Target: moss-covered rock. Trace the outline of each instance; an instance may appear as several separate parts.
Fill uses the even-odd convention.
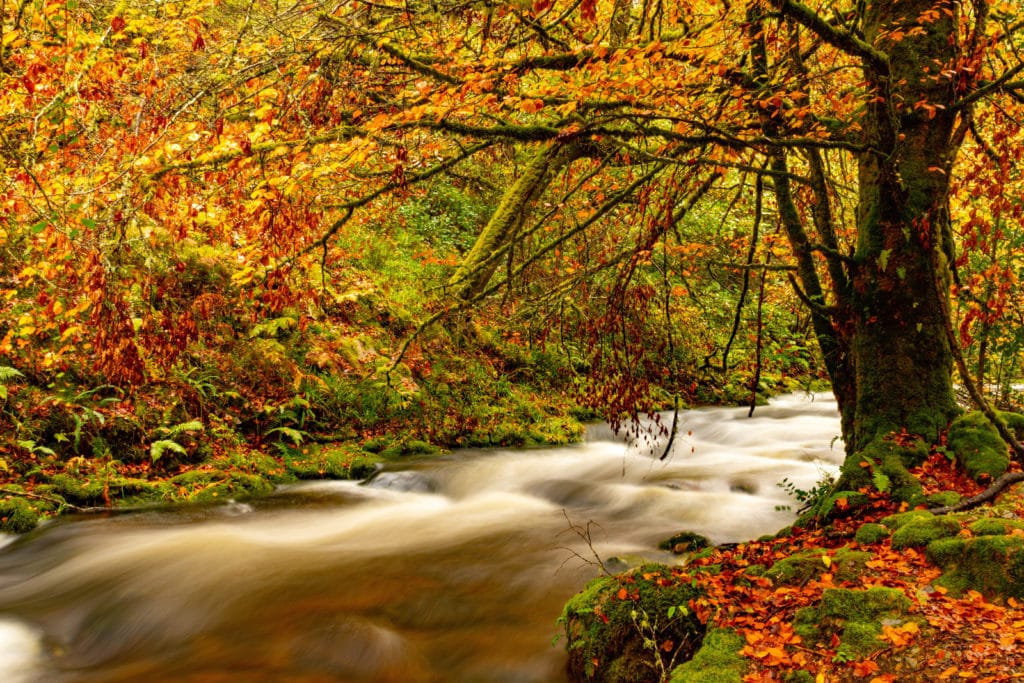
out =
[[[12,533],[25,533],[32,530],[45,512],[52,509],[52,505],[47,505],[42,502],[30,501],[22,497],[10,495],[0,498],[0,531]]]
[[[844,548],[840,548],[832,556],[820,549],[812,548],[792,555],[777,562],[763,574],[776,584],[799,585],[818,578],[822,573],[831,573],[837,582],[853,580],[863,571],[866,562],[872,558],[871,553]]]
[[[702,593],[688,582],[680,582],[668,566],[647,564],[625,574],[602,577],[592,581],[566,604],[561,619],[564,623],[569,657],[569,672],[571,680],[604,683],[632,682],[641,683],[660,681],[663,671],[675,656],[675,661],[688,660],[700,645],[704,635],[704,627],[688,606]]]
[[[273,491],[273,485],[262,476],[235,471],[207,470],[193,470],[174,477],[170,481],[176,488],[176,498],[184,502],[201,503],[221,502],[231,499],[265,495]]]
[[[891,532],[889,528],[881,524],[871,523],[867,523],[858,528],[854,538],[856,542],[862,545],[870,545],[888,538]]]
[[[930,494],[926,498],[926,503],[929,508],[936,507],[947,507],[955,505],[962,500],[962,495],[955,491],[944,491]]]
[[[923,517],[912,519],[907,523],[900,526],[892,535],[892,546],[895,550],[910,547],[924,547],[935,540],[955,536],[960,532],[961,528],[960,522],[955,518],[944,516],[935,516]]]
[[[850,661],[863,658],[888,646],[880,637],[882,633],[882,620],[894,624],[910,621],[906,614],[912,603],[901,590],[882,587],[874,587],[867,590],[856,590],[840,588],[827,589],[823,592],[821,602],[816,606],[804,608],[797,612],[794,624],[795,631],[809,644],[829,643],[834,635],[840,639],[836,654],[837,660]]]
[[[672,672],[670,683],[741,683],[748,667],[748,661],[739,654],[746,643],[743,638],[732,629],[713,629],[707,633],[700,648],[690,660],[675,668]]]
[[[990,479],[1000,476],[1005,471],[1009,464],[1008,446],[1002,441],[997,430],[988,421],[984,414],[976,411],[959,416],[950,426],[947,437],[948,446],[953,452],[958,463],[963,466],[968,475],[977,480]]]
[[[887,516],[880,520],[881,524],[894,531],[899,529],[905,525],[918,521],[933,519],[936,516],[926,510],[912,510]]]
[[[912,506],[925,502],[923,490],[919,481],[908,470],[922,462],[928,457],[929,447],[922,440],[917,439],[910,445],[899,445],[890,438],[880,438],[871,442],[859,452],[859,458],[847,458],[842,467],[840,478],[836,485],[853,491],[869,487],[888,493],[897,500],[907,502]]]
[[[297,448],[282,448],[282,455],[285,471],[299,479],[339,479],[364,478],[360,476],[353,476],[352,469],[357,460],[371,460],[375,463],[381,461],[383,457],[362,450],[354,446],[338,445],[310,445]]]
[[[668,539],[659,543],[658,547],[663,550],[671,551],[677,554],[702,550],[712,545],[707,538],[699,534],[692,532],[685,531],[674,535]]]
[[[1000,535],[1007,535],[1012,533],[1014,529],[1024,529],[1024,520],[1013,519],[993,518],[986,517],[977,520],[969,526],[970,531],[977,536]]]
[[[945,570],[937,583],[958,596],[968,590],[976,590],[989,598],[1002,597],[1024,598],[1024,537],[1003,535],[982,535],[972,538],[950,538],[935,540],[927,546],[928,559]]]

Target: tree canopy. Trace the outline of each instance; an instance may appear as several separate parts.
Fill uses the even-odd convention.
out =
[[[4,4],[2,49],[4,320],[0,351],[16,366],[41,378],[69,372],[98,373],[112,384],[129,388],[166,377],[224,307],[242,305],[256,324],[303,300],[325,310],[343,300],[358,247],[351,242],[442,183],[466,189],[493,207],[452,243],[423,256],[447,270],[431,306],[379,369],[389,380],[424,329],[481,305],[514,306],[525,337],[562,341],[565,353],[592,376],[589,399],[621,417],[651,402],[651,387],[684,397],[700,371],[729,368],[732,340],[752,321],[758,359],[765,351],[764,316],[743,311],[747,300],[796,296],[803,308],[788,321],[790,331],[811,329],[841,408],[847,449],[856,455],[901,432],[935,443],[958,411],[952,377],[1007,380],[1018,372],[1021,346],[1019,153],[1022,90],[1021,15],[1015,2],[928,0],[877,2],[543,0],[507,3],[442,0],[279,3],[263,0],[120,2],[20,2]],[[221,286],[199,283],[187,306],[172,298],[204,262]],[[705,344],[689,330],[706,321],[732,331],[727,343]],[[714,300],[715,278],[735,283],[740,305]],[[851,456],[847,479],[862,479],[861,455]],[[785,278],[793,294],[771,285]]]

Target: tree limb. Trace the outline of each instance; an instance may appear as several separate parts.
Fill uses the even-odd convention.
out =
[[[802,3],[791,0],[770,0],[770,4],[774,5],[783,15],[792,19],[814,33],[827,43],[850,55],[864,59],[880,74],[889,74],[890,64],[888,55],[848,31],[838,29],[829,23],[815,11]]]

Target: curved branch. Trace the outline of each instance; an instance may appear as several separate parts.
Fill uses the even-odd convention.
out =
[[[770,0],[771,4],[777,8],[783,15],[795,21],[811,31],[827,43],[848,54],[866,60],[879,74],[888,74],[890,69],[889,56],[847,30],[841,30],[830,24],[819,14],[802,3],[791,0]]]
[[[976,495],[962,500],[956,504],[929,509],[932,514],[939,515],[962,511],[976,507],[995,498],[1000,492],[1010,485],[1024,480],[1024,472],[1008,472],[999,477],[987,489]]]

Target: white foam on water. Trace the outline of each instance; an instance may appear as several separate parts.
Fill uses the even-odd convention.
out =
[[[6,683],[26,683],[37,680],[39,673],[38,669],[42,652],[41,633],[18,621],[0,618],[0,679]]]

